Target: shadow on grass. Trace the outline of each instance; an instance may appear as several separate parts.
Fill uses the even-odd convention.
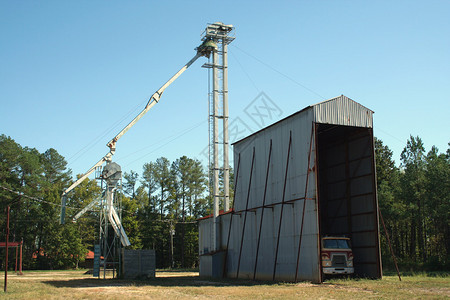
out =
[[[448,271],[432,271],[428,272],[422,271],[400,271],[400,275],[403,277],[414,277],[418,276],[427,277],[450,277],[450,272]],[[397,276],[397,275],[396,271],[387,271],[383,270],[383,276]]]
[[[207,277],[191,276],[173,276],[169,277],[159,277],[142,280],[103,279],[97,279],[93,278],[61,280],[51,280],[43,281],[44,284],[48,284],[58,288],[72,288],[115,287],[138,286],[149,286],[172,287],[180,287],[184,286],[193,287],[218,286],[228,286],[232,287],[245,286],[276,285],[280,283],[263,281],[256,281],[237,279],[216,279]]]

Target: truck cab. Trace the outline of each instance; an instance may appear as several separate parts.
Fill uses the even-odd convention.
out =
[[[350,239],[346,237],[336,237],[328,236],[322,238],[322,247],[321,254],[322,268],[323,274],[327,275],[340,274],[345,274],[349,275],[354,273],[353,260],[353,252],[352,252]]]

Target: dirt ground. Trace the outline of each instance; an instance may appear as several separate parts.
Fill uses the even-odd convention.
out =
[[[198,272],[179,272],[161,271],[156,273],[156,278],[141,280],[120,280],[111,278],[112,272],[104,279],[94,278],[84,270],[77,271],[25,271],[23,275],[17,275],[12,272],[8,272],[8,289],[7,293],[0,292],[0,298],[17,299],[122,299],[126,298],[133,299],[281,299],[359,299],[363,298],[410,299],[450,299],[450,277],[406,277],[400,282],[395,276],[387,276],[380,280],[349,279],[345,280],[340,279],[328,281],[322,284],[313,284],[308,282],[296,283],[285,283],[259,282],[229,279],[219,280],[198,277]],[[0,280],[4,278],[4,273],[0,273]]]

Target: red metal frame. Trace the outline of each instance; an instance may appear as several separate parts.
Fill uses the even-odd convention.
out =
[[[23,242],[22,241],[20,242],[9,242],[8,240],[8,248],[12,247],[16,247],[20,246]],[[6,247],[6,242],[0,242],[0,248],[2,248]]]
[[[4,290],[5,294],[7,291],[7,282],[8,272],[9,248],[12,247],[16,247],[16,253],[15,272],[17,273],[18,248],[20,245],[20,256],[19,275],[22,275],[22,250],[23,240],[20,242],[9,242],[9,236],[10,230],[9,226],[10,214],[10,206],[8,205],[5,210],[7,215],[6,218],[6,241],[4,242],[0,242],[0,248],[6,248],[5,255],[5,269]]]
[[[277,205],[288,204],[292,205],[293,203],[297,201],[306,199],[307,200],[312,200],[312,201],[316,200],[315,198],[311,198],[299,197],[301,198],[297,198],[289,200],[283,202],[279,202],[268,204],[267,205],[254,207],[248,210],[249,211],[256,211],[257,209],[266,208],[272,208]],[[240,214],[246,211],[243,209],[244,210],[234,211],[235,214]]]

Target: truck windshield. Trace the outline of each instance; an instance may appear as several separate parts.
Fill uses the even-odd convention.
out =
[[[347,239],[324,239],[323,242],[324,240],[323,244],[324,248],[339,249],[349,249],[350,247]]]

